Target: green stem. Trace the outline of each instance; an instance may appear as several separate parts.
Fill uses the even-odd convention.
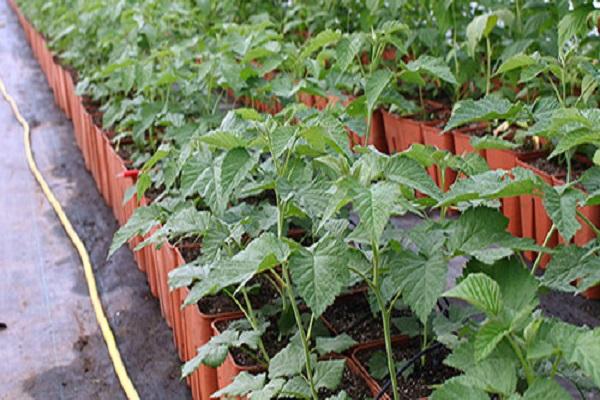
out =
[[[487,60],[486,67],[486,96],[489,95],[490,91],[491,79],[491,43],[489,37],[486,36],[486,56]]]
[[[589,226],[595,234],[597,238],[600,238],[600,229],[597,228],[580,210],[577,210],[577,215],[583,220],[585,224]]]
[[[289,274],[286,266],[282,266],[284,279],[286,283],[286,290],[293,312],[296,324],[299,330],[301,340],[305,357],[305,366],[309,385],[312,397],[314,400],[318,400],[318,393],[315,386],[314,381],[312,367],[311,355],[308,338],[305,332],[300,312],[296,302],[296,298]]]
[[[561,354],[558,354],[552,366],[552,368],[550,377],[552,380],[555,376],[558,370],[558,367],[562,357],[561,358]]]
[[[400,400],[396,372],[396,368],[393,356],[393,352],[391,336],[390,315],[392,314],[387,312],[384,300],[378,288],[373,291],[379,307],[381,311],[383,329],[387,362],[393,394],[394,400]]]
[[[541,250],[535,260],[535,261],[531,270],[531,275],[535,275],[535,273],[539,265],[544,254]],[[547,234],[544,241],[542,245],[542,247],[546,247],[551,237],[556,229],[556,225],[554,223],[551,228]]]
[[[530,366],[523,354],[521,349],[515,340],[512,334],[506,336],[510,344],[521,363],[523,367],[528,385],[531,386],[535,380],[535,376],[532,371]]]

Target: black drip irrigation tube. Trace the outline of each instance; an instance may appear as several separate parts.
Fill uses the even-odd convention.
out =
[[[418,359],[427,354],[439,348],[444,346],[440,343],[435,343],[430,346],[416,354],[404,364],[404,366],[397,372],[396,377],[400,376],[408,367],[415,363]],[[380,400],[390,386],[391,384],[391,380],[389,377],[375,397],[375,400]]]

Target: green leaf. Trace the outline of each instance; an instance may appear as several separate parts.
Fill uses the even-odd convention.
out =
[[[446,286],[446,279],[448,266],[446,261],[442,255],[438,253],[429,258],[425,258],[417,255],[409,251],[403,251],[399,253],[391,253],[390,260],[388,266],[391,279],[394,285],[402,294],[402,299],[411,309],[424,324],[426,322],[438,299],[442,294]]]
[[[242,181],[246,178],[257,162],[257,158],[253,156],[246,150],[242,148],[234,148],[227,152],[222,162],[221,171],[220,183],[222,186],[222,199],[224,200],[229,199],[229,197],[235,188],[239,187]]]
[[[295,336],[288,344],[288,345],[276,354],[271,360],[269,364],[269,378],[272,379],[277,377],[292,376],[300,374],[303,370],[305,365],[304,354],[303,348],[298,336]]]
[[[585,35],[588,31],[587,22],[588,14],[594,10],[594,6],[590,4],[588,5],[584,5],[564,15],[559,22],[558,27],[558,42],[559,52],[563,53],[563,47],[568,40],[577,35]]]
[[[246,147],[247,143],[239,134],[232,132],[217,130],[209,132],[199,138],[200,141],[216,147],[221,149],[228,150],[238,147]]]
[[[369,243],[378,243],[393,211],[395,203],[399,195],[399,190],[397,185],[387,182],[379,182],[372,185],[367,189],[357,189],[358,193],[354,197],[353,206],[360,218],[359,224],[348,239]]]
[[[497,23],[498,16],[492,13],[477,16],[468,24],[466,30],[467,42],[467,46],[470,56],[474,57],[476,48],[481,39],[488,36]]]
[[[475,357],[477,361],[481,361],[490,355],[494,351],[496,347],[510,331],[510,327],[508,327],[500,321],[493,320],[489,320],[484,323],[476,334],[475,341]]]
[[[551,260],[543,276],[540,278],[543,285],[550,288],[566,292],[582,292],[600,282],[600,259],[593,254],[590,254],[588,249],[576,246],[559,246],[554,252]],[[572,285],[572,281],[580,280],[577,286]]]
[[[342,34],[338,31],[333,31],[329,29],[321,31],[315,36],[310,39],[305,45],[300,54],[300,58],[302,59],[306,58],[314,52],[322,48],[330,45],[336,43],[340,38]]]
[[[447,64],[441,58],[425,55],[421,55],[418,59],[410,62],[406,66],[407,70],[421,74],[422,73],[426,73],[433,77],[443,80],[451,84],[456,85],[457,83],[456,79]]]
[[[455,287],[444,293],[443,296],[448,297],[452,297],[461,299],[469,303],[488,314],[493,316],[498,315],[502,308],[502,297],[499,285],[492,279],[488,276],[482,273],[470,274]]]
[[[441,199],[441,193],[439,189],[432,180],[430,175],[415,161],[401,154],[395,154],[389,158],[384,171],[385,176],[391,181],[404,185],[412,189],[417,190],[437,200]]]
[[[262,333],[261,331],[242,331],[238,330],[245,322],[239,324],[235,320],[227,329],[218,335],[213,336],[209,341],[198,349],[198,354],[189,361],[185,363],[182,369],[182,377],[186,377],[195,371],[201,365],[206,365],[215,368],[221,365],[224,361],[228,353],[230,348],[236,347],[247,346],[252,349],[256,349]]]
[[[318,361],[315,367],[314,377],[315,387],[317,390],[322,388],[331,390],[335,390],[340,384],[345,366],[345,359],[332,360]]]
[[[144,235],[161,222],[161,210],[159,206],[155,205],[148,206],[137,208],[129,219],[115,234],[108,253],[107,258],[111,256],[125,243],[132,238],[138,235]]]
[[[493,200],[508,197],[518,196],[526,194],[530,194],[540,186],[540,180],[531,171],[520,168],[514,168],[511,172],[500,170],[487,171],[458,181],[452,185],[449,191],[445,193],[442,200],[438,203],[437,207],[453,205],[466,201],[485,200]]]
[[[548,400],[571,400],[572,396],[554,379],[542,378],[538,378],[526,391],[523,395],[522,400],[537,400],[541,399]]]
[[[348,67],[354,62],[356,57],[361,49],[363,42],[363,35],[360,33],[355,33],[341,39],[336,47],[336,64],[341,72],[345,72]]]
[[[581,226],[577,220],[576,215],[578,201],[584,201],[584,195],[578,190],[566,187],[554,187],[547,185],[544,188],[544,206],[548,214],[557,228],[562,237],[568,242],[570,241]]]
[[[299,294],[317,317],[321,315],[328,306],[332,304],[336,297],[340,294],[349,278],[349,273],[346,266],[347,258],[347,250],[344,243],[330,237],[326,236],[309,248],[301,248],[294,252],[289,260],[289,266],[294,284],[297,288]]]
[[[533,57],[525,54],[519,53],[521,54],[516,54],[509,58],[504,61],[500,66],[496,72],[496,74],[500,74],[524,67],[536,64],[537,62]]]
[[[493,94],[479,100],[471,100],[471,99],[460,101],[454,105],[451,116],[445,128],[445,132],[457,127],[474,122],[487,121],[492,121],[498,119],[503,120],[513,118],[522,110],[522,103],[513,103],[508,100]]]
[[[369,76],[366,83],[365,92],[368,110],[374,110],[376,105],[378,102],[381,95],[393,76],[392,72],[386,69],[379,69]]]
[[[266,374],[264,373],[254,375],[245,371],[243,371],[234,377],[233,382],[224,388],[216,392],[211,395],[212,398],[234,398],[238,396],[243,396],[251,392],[261,390],[265,386],[266,380]]]
[[[452,378],[444,382],[444,384],[433,392],[431,396],[431,400],[466,400],[464,399],[473,400],[489,400],[489,396],[483,390],[463,384],[457,379]]]
[[[334,337],[316,337],[316,349],[319,354],[323,355],[331,353],[342,353],[358,343],[351,337],[348,334],[344,333]]]
[[[477,207],[465,211],[453,226],[453,233],[448,240],[448,248],[453,255],[470,255],[487,264],[492,264],[497,260],[514,254],[514,250],[538,250],[532,240],[513,237],[506,229],[508,225],[508,219],[497,210],[485,207]]]

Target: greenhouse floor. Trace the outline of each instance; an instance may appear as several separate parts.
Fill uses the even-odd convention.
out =
[[[0,399],[118,399],[124,397],[111,365],[91,308],[80,260],[30,173],[25,160],[21,129],[11,113],[7,103],[0,100],[0,148],[4,152],[0,158],[0,227],[3,236],[0,246],[0,324],[0,350]],[[151,296],[144,274],[139,271],[128,248],[122,248],[111,260],[106,261],[107,250],[117,224],[84,167],[82,158],[73,138],[71,124],[55,105],[47,84],[26,42],[21,28],[5,1],[0,1],[0,75],[31,125],[34,154],[39,166],[91,253],[102,300],[129,373],[143,399],[185,399],[191,397],[187,386],[179,380],[179,362],[170,331],[161,316],[158,301]]]

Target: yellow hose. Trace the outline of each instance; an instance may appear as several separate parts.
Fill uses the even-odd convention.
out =
[[[128,399],[133,400],[138,400],[139,396],[128,374],[121,357],[112,331],[103,309],[101,301],[98,294],[96,282],[88,253],[82,241],[74,229],[70,221],[39,170],[36,164],[32,153],[30,137],[30,129],[28,124],[21,114],[15,101],[8,93],[2,79],[0,79],[0,90],[3,96],[9,104],[16,118],[23,128],[23,137],[28,165],[31,171],[41,188],[45,196],[57,215],[66,233],[79,253],[82,263],[91,301],[97,321],[107,346],[108,350],[115,372]]]

